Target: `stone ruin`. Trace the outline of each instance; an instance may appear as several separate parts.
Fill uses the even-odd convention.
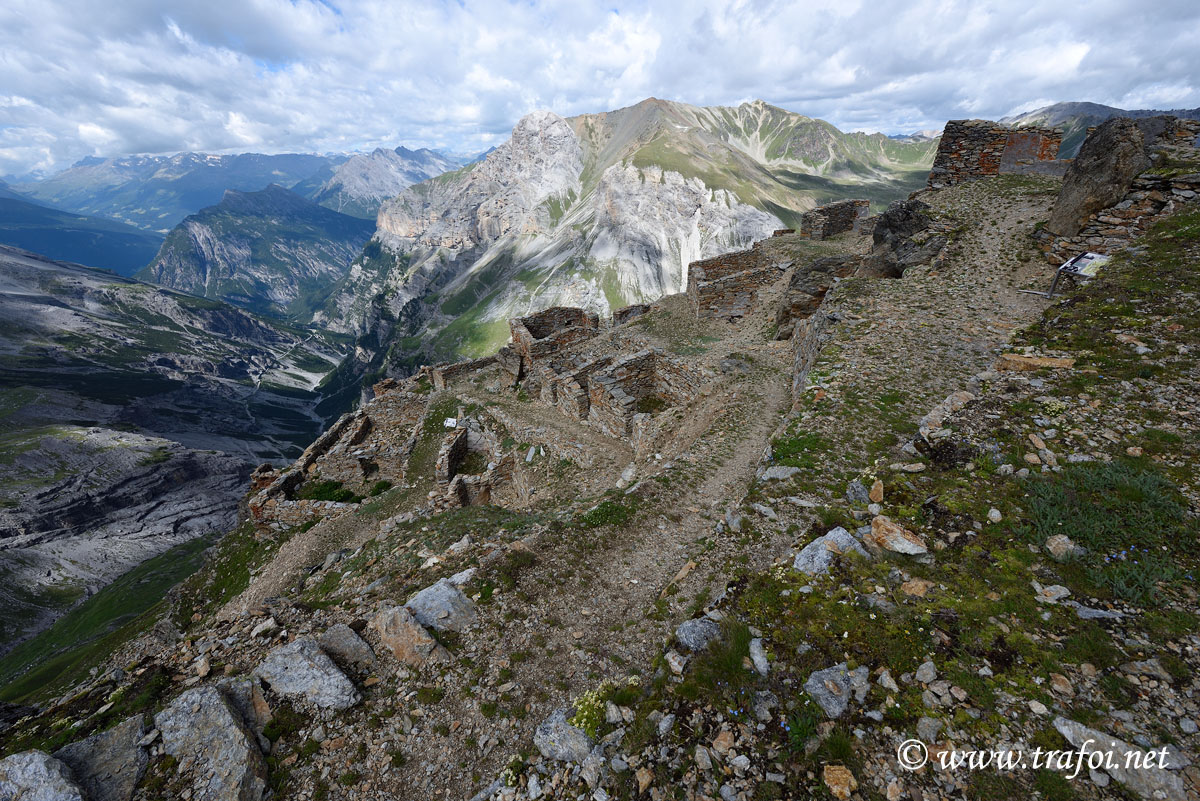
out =
[[[759,241],[752,248],[690,263],[688,269],[686,293],[697,317],[723,318],[732,321],[745,316],[753,307],[760,289],[775,282],[791,263],[774,263],[764,264]]]
[[[632,304],[613,311],[611,321],[613,326],[621,325],[648,312],[652,307],[648,304]]]
[[[511,343],[502,347],[496,357],[496,361],[510,377],[514,385],[521,382],[536,360],[549,356],[572,344],[595,336],[599,331],[599,319],[597,314],[576,307],[552,307],[536,314],[510,320]]]
[[[1200,195],[1200,121],[1160,116],[1140,119],[1112,118],[1091,131],[1066,175],[1049,222],[1038,232],[1039,245],[1050,263],[1057,265],[1085,251],[1112,254],[1183,203],[1195,202]]]
[[[856,199],[848,199],[820,206],[804,213],[801,217],[799,236],[806,239],[823,240],[847,232],[859,232],[862,223],[870,214],[870,204],[868,200]]]
[[[350,504],[297,498],[300,488],[308,481],[336,481],[355,494],[366,494],[377,481],[397,483],[404,480],[409,457],[427,405],[427,396],[415,391],[417,378],[403,382],[387,379],[375,385],[373,400],[355,412],[345,414],[308,447],[295,463],[282,471],[264,464],[253,473],[249,506],[252,519],[259,525],[275,524],[277,528],[299,525],[317,517],[340,513]]]
[[[1011,128],[1000,123],[984,120],[950,120],[944,128],[927,184],[930,189],[946,188],[968,181],[1004,174],[1037,174],[1062,176],[1066,171],[1069,160],[1057,159],[1063,135],[1061,129],[1038,127]]]
[[[438,508],[502,503],[506,500],[515,500],[518,504],[528,499],[528,488],[516,468],[516,459],[512,453],[505,454],[497,436],[476,417],[462,417],[460,413],[452,430],[444,436],[439,448],[435,465],[435,481],[444,493],[434,506]],[[504,498],[511,493],[516,498]],[[476,463],[471,465],[472,454]]]

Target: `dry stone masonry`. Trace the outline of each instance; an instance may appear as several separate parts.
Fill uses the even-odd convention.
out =
[[[1003,174],[1037,174],[1063,175],[1069,162],[1057,158],[1062,139],[1062,131],[1058,129],[1031,127],[1014,129],[991,120],[950,120],[945,126],[928,180],[928,188],[935,189],[953,186],[963,182]]]
[[[822,240],[847,232],[858,232],[862,223],[870,214],[870,204],[868,200],[850,199],[823,205],[804,213],[801,218],[799,236],[806,239]]]

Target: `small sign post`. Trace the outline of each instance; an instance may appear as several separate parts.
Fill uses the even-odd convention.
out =
[[[1052,298],[1062,277],[1066,276],[1076,280],[1089,280],[1096,277],[1101,266],[1110,260],[1110,256],[1093,252],[1084,252],[1073,257],[1061,265],[1057,270],[1049,292],[1044,292],[1033,290],[1018,290],[1025,293],[1040,295],[1048,298]]]

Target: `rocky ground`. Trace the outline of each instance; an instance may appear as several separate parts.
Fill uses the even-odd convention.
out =
[[[1197,794],[1197,655],[1194,397],[1200,212],[1181,212],[1111,263],[1101,280],[1053,301],[1018,291],[1051,278],[1030,237],[1056,199],[1055,179],[1000,177],[924,195],[946,243],[898,279],[858,277],[839,282],[820,306],[832,325],[802,394],[793,402],[791,343],[776,340],[775,311],[789,275],[764,292],[754,315],[736,324],[696,319],[673,297],[611,336],[663,347],[706,378],[705,389],[679,416],[659,455],[634,463],[628,447],[479,375],[434,394],[414,463],[441,437],[440,419],[461,408],[505,432],[540,489],[524,504],[430,512],[431,477],[422,472],[340,517],[270,534],[245,526],[219,543],[209,566],[180,589],[170,616],[122,647],[75,692],[55,699],[4,732],[0,779],[37,775],[56,783],[65,764],[82,783],[107,764],[123,798],[594,798],[1013,798],[1186,798]],[[933,757],[960,749],[1068,750],[1095,739],[1117,751],[1163,749],[1166,768],[1085,770],[903,769],[896,747],[916,737]],[[853,238],[816,247],[785,238],[771,244],[802,264],[829,253],[863,253],[870,243]]]

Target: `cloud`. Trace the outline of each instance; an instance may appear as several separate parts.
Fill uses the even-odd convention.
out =
[[[552,2],[397,2],[393,0],[207,0],[130,0],[107,5],[75,0],[7,0],[0,12],[0,174],[58,170],[83,156],[184,150],[341,151],[404,144],[467,152],[481,150],[503,139],[519,117],[538,107],[567,115],[608,110],[654,96],[706,105],[761,99],[850,129],[896,132],[939,127],[946,119],[968,115],[994,118],[1030,106],[1032,101],[1085,100],[1127,107],[1200,107],[1200,6],[1189,0],[1164,0],[1149,6],[1133,0],[1096,0],[1080,7],[1024,0],[1007,3],[948,0],[872,1],[666,0],[610,5]]]

